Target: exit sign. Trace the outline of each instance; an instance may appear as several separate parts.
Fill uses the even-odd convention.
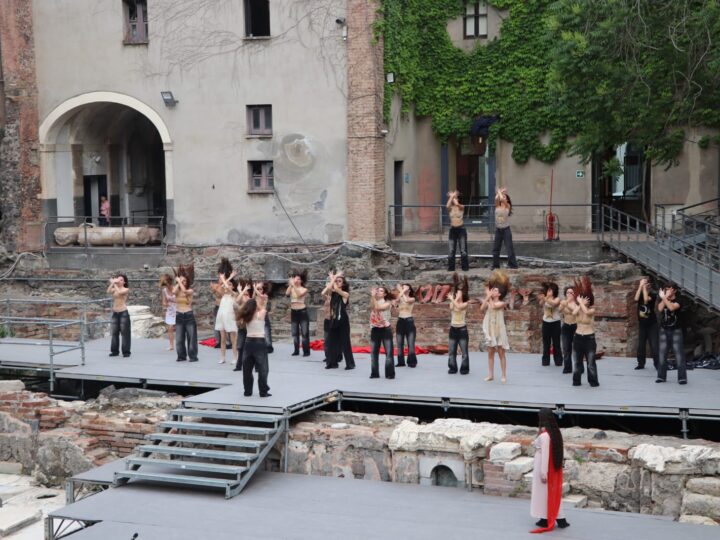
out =
[[[576,170],[576,178],[584,178],[585,174],[586,173],[582,170]]]

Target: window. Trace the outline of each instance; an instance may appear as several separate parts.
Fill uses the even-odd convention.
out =
[[[245,0],[245,29],[246,37],[252,38],[255,37],[270,37],[270,23],[269,0]]]
[[[247,115],[248,135],[272,136],[272,105],[253,105],[247,107]]]
[[[469,39],[487,37],[487,29],[488,11],[487,4],[483,1],[479,2],[475,1],[470,1],[466,3],[465,13],[463,17],[464,29],[464,38]]]
[[[148,23],[147,0],[123,0],[123,4],[125,23],[125,32],[124,43],[129,44],[144,44],[148,43]]]
[[[249,192],[269,193],[274,191],[274,170],[272,161],[248,161],[249,177]]]

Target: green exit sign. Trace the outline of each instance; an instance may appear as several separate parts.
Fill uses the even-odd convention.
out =
[[[584,178],[585,174],[586,173],[582,170],[576,170],[576,178]]]

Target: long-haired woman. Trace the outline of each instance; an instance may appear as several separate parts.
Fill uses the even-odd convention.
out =
[[[544,408],[539,410],[539,426],[538,435],[533,444],[535,450],[533,475],[531,491],[531,517],[540,519],[535,524],[540,528],[530,531],[534,533],[540,533],[552,530],[556,523],[559,528],[565,528],[570,525],[562,515],[563,467],[564,447],[562,435],[554,415],[550,409]]]
[[[305,286],[307,279],[307,270],[293,270],[290,275],[285,295],[290,297],[291,332],[293,340],[294,348],[293,356],[299,356],[300,344],[302,340],[303,357],[310,356],[309,321],[308,311],[305,302],[309,290]]]
[[[328,355],[326,369],[338,368],[338,362],[341,355],[344,357],[346,365],[345,369],[350,370],[355,368],[350,335],[350,323],[347,310],[350,294],[350,287],[343,273],[339,272],[335,273],[330,272],[328,276],[329,280],[322,294],[330,294],[330,319],[328,337]]]
[[[381,346],[384,347],[386,356],[384,373],[386,379],[395,379],[395,374],[393,356],[393,339],[390,319],[393,297],[391,292],[384,286],[371,288],[370,309],[370,319],[371,333],[370,337],[371,345],[371,371],[370,378],[379,378],[379,355]]]
[[[573,372],[573,341],[577,326],[576,316],[574,315],[574,311],[577,306],[575,291],[572,286],[567,286],[564,290],[565,299],[561,301],[560,306],[562,317],[561,338],[563,362],[563,374],[568,374]]]
[[[240,278],[238,285],[238,293],[235,298],[235,308],[236,320],[238,328],[237,339],[237,345],[236,362],[233,371],[241,371],[244,348],[247,337],[247,330],[245,321],[240,316],[244,304],[251,298],[251,294],[253,289],[253,285],[251,280]]]
[[[504,311],[507,305],[504,299],[509,289],[509,278],[505,273],[497,270],[492,273],[485,291],[485,297],[481,305],[481,311],[486,312],[483,321],[483,330],[485,342],[488,352],[488,365],[489,373],[485,380],[491,382],[494,378],[494,356],[496,351],[499,357],[502,377],[501,382],[506,384],[506,351],[510,349],[508,340],[504,316]]]
[[[575,357],[575,364],[573,372],[573,386],[580,386],[585,362],[587,363],[587,378],[591,387],[599,387],[597,368],[595,358],[597,345],[594,330],[594,317],[595,313],[594,298],[591,281],[586,275],[580,279],[576,279],[573,287],[577,295],[576,301],[577,307],[572,311],[576,317],[577,327],[573,341],[573,350]]]
[[[161,291],[161,298],[162,306],[165,311],[164,318],[167,329],[169,342],[168,351],[174,351],[175,335],[176,313],[176,303],[175,296],[173,292],[173,279],[171,275],[167,274],[163,274],[160,279],[159,284]]]
[[[231,264],[227,258],[222,258],[218,271],[218,280],[220,284],[220,291],[222,295],[216,318],[215,327],[215,331],[220,331],[220,358],[219,363],[224,364],[226,360],[226,354],[227,340],[229,335],[231,343],[233,357],[236,353],[237,347],[237,331],[238,331],[234,309],[236,288],[235,275]]]
[[[463,271],[468,271],[469,265],[467,246],[467,231],[464,226],[464,207],[460,202],[460,191],[448,192],[448,199],[446,205],[450,220],[449,241],[448,270],[454,272],[456,262],[455,260],[457,248],[459,247],[461,260],[461,267]]]
[[[396,326],[396,336],[398,352],[398,359],[396,367],[402,367],[406,365],[404,353],[405,339],[407,339],[408,352],[407,361],[407,366],[414,368],[417,364],[417,357],[415,351],[416,329],[413,316],[413,309],[415,302],[415,293],[413,287],[407,283],[402,283],[397,285],[396,302],[398,313],[398,318]]]
[[[495,200],[495,233],[493,249],[493,264],[492,268],[496,269],[500,267],[500,253],[503,242],[506,246],[508,261],[508,267],[512,269],[518,268],[517,260],[515,255],[510,226],[510,217],[513,213],[512,206],[512,202],[506,188],[499,188],[496,193]]]
[[[265,339],[265,308],[255,299],[262,294],[262,283],[255,283],[254,298],[248,299],[240,309],[239,316],[244,322],[247,330],[247,338],[244,346],[242,363],[244,395],[251,396],[253,392],[254,379],[252,370],[257,369],[258,375],[258,387],[260,397],[269,397],[268,375],[269,371],[267,345]]]
[[[467,275],[461,280],[456,273],[453,277],[454,285],[449,301],[451,316],[451,324],[449,332],[449,349],[448,374],[454,374],[458,372],[457,361],[457,349],[460,348],[462,356],[462,363],[460,367],[460,374],[469,374],[469,355],[468,351],[469,337],[466,322],[466,316],[469,300],[469,287]]]
[[[189,358],[190,363],[198,361],[197,326],[192,307],[193,298],[194,264],[180,265],[176,271],[175,285],[173,290],[176,300],[176,329],[175,346],[177,354],[177,361],[185,361]]]
[[[550,350],[552,344],[553,352],[553,358],[555,366],[561,366],[563,362],[561,347],[561,312],[560,308],[561,300],[559,296],[559,289],[557,283],[548,281],[542,283],[542,292],[537,295],[540,304],[543,310],[542,315],[542,339],[543,343],[542,366],[550,366]]]

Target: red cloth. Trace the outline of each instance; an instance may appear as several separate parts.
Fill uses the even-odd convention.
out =
[[[532,533],[542,533],[550,531],[554,529],[558,515],[562,497],[563,477],[563,468],[556,469],[554,464],[552,448],[552,442],[550,442],[549,461],[547,486],[548,492],[547,527],[539,528],[529,531]]]
[[[217,343],[216,339],[213,336],[209,338],[199,342],[199,344],[211,347],[215,347]]]
[[[310,349],[318,351],[324,351],[324,340],[315,340],[310,343]],[[352,353],[371,353],[371,347],[367,346],[362,347],[358,346],[352,346]],[[427,354],[430,352],[429,349],[416,346],[415,349],[415,354],[418,355],[423,354]],[[408,354],[408,350],[407,346],[404,350],[404,355],[407,356]],[[397,349],[395,348],[393,352],[397,357]],[[381,347],[381,354],[385,352],[383,347]]]

